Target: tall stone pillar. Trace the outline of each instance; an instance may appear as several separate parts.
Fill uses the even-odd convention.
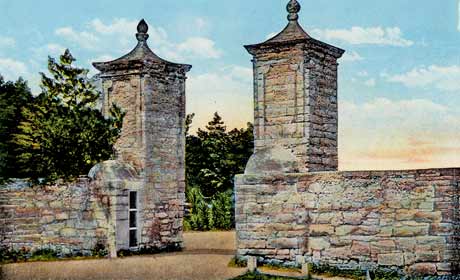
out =
[[[337,91],[337,59],[343,55],[343,50],[312,38],[304,31],[298,22],[298,13],[301,7],[297,1],[292,0],[287,4],[288,18],[288,24],[285,29],[271,39],[259,44],[245,46],[249,53],[253,55],[255,120],[254,119],[255,152],[272,147],[281,146],[291,151],[299,160],[301,164],[300,171],[325,171],[338,170],[338,146],[337,142],[338,124]]]
[[[103,99],[103,114],[108,115],[113,102],[121,107],[126,113],[123,124],[122,133],[115,146],[117,156],[117,160],[130,164],[135,167],[143,181],[142,186],[138,187],[139,207],[139,236],[141,245],[149,247],[162,247],[181,242],[183,209],[185,197],[185,89],[186,73],[191,69],[191,65],[172,63],[157,56],[147,45],[148,29],[146,22],[142,19],[137,28],[137,46],[128,54],[113,61],[92,64],[101,72]]]

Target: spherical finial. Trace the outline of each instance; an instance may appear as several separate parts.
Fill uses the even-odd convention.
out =
[[[287,10],[289,14],[288,16],[288,20],[290,21],[294,21],[298,20],[298,13],[301,9],[301,5],[295,0],[290,0],[288,4],[287,5]]]
[[[137,27],[138,34],[137,32],[136,37],[137,38],[139,42],[144,42],[148,39],[149,35],[147,34],[148,30],[148,26],[144,19],[142,19],[139,23]]]
[[[137,27],[138,34],[139,33],[144,33],[144,34],[148,32],[148,26],[144,19],[142,19],[139,23]]]

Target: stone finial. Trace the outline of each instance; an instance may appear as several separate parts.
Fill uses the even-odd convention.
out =
[[[299,17],[298,14],[301,9],[301,5],[295,0],[290,0],[288,4],[287,5],[287,10],[289,14],[288,16],[288,20],[291,21],[297,21]]]
[[[145,42],[149,37],[148,33],[147,35],[148,30],[148,26],[145,20],[143,18],[139,23],[137,27],[137,32],[136,37],[139,42]]]

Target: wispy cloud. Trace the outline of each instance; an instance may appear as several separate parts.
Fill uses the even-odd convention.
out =
[[[376,80],[373,78],[367,80],[363,83],[367,86],[370,87],[375,87],[376,85]]]
[[[31,49],[37,59],[43,59],[47,57],[48,56],[54,57],[58,57],[59,55],[63,54],[66,48],[63,46],[59,44],[54,43],[50,43],[40,47]]]
[[[16,43],[15,39],[11,37],[8,37],[0,36],[0,48],[7,48],[14,47]]]
[[[365,59],[359,54],[355,51],[351,51],[353,52],[345,52],[345,54],[341,57],[340,61],[347,62],[361,61]]]
[[[364,70],[359,72],[356,74],[360,77],[365,77],[369,76],[369,73],[366,71]]]
[[[192,37],[181,43],[177,45],[177,50],[184,55],[188,55],[197,56],[203,58],[210,58],[214,59],[216,58],[220,58],[222,54],[222,51],[216,48],[213,40],[207,38],[199,37]]]
[[[313,29],[311,33],[315,36],[322,40],[343,42],[355,45],[365,44],[372,45],[385,45],[403,47],[413,46],[413,41],[404,38],[403,33],[399,27],[384,28],[382,27],[353,27],[350,29]]]
[[[457,120],[460,116],[460,112],[449,107],[432,101],[428,99],[416,99],[394,100],[386,98],[377,98],[364,103],[347,101],[340,102],[339,107],[340,114],[339,135],[341,140],[339,144],[341,169],[387,169],[420,168],[439,166],[445,167],[459,165],[459,159],[455,156],[460,150],[458,146],[458,140],[460,136],[460,125]]]
[[[253,110],[252,99],[252,69],[235,65],[230,65],[211,73],[206,73],[190,76],[187,83],[187,90],[188,102],[187,107],[188,113],[197,113],[193,125],[193,130],[203,126],[211,119],[214,112],[218,111],[230,128],[237,127],[244,127],[248,121],[252,121]]]
[[[66,27],[58,28],[55,33],[69,42],[74,44],[79,47],[95,52],[99,52],[99,56],[111,49],[118,49],[126,52],[130,50],[135,44],[134,34],[136,33],[137,20],[132,20],[124,18],[117,18],[109,22],[104,22],[100,19],[96,18],[87,23],[81,31],[76,30],[72,27]],[[215,42],[209,38],[201,37],[193,37],[187,38],[182,42],[177,43],[170,40],[165,29],[151,25],[149,27],[150,43],[153,49],[161,56],[167,59],[177,61],[192,57],[197,58],[214,59],[218,58],[223,54],[222,50],[218,49]],[[199,28],[203,28],[208,24],[204,19],[198,18],[194,24]]]
[[[0,58],[0,74],[7,80],[15,80],[20,77],[24,77],[28,75],[28,69],[25,63],[21,61],[16,60],[9,58]]]
[[[395,75],[390,75],[386,73],[382,73],[382,77],[386,78],[390,82],[401,83],[408,87],[415,88],[435,88],[440,90],[449,91],[455,91],[460,90],[460,66],[458,65],[445,66],[431,65],[432,66],[425,67],[415,68],[410,71],[406,73]]]
[[[79,46],[84,48],[87,49],[96,49],[99,42],[99,38],[94,34],[86,31],[79,32],[75,31],[72,27],[61,27],[63,28],[58,28],[55,32],[55,34],[61,37],[70,42],[75,43]]]

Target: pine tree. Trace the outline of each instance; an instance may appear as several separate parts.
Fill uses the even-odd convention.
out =
[[[199,187],[202,193],[206,196],[211,196],[219,192],[230,190],[233,188],[233,178],[235,174],[239,174],[243,172],[247,161],[252,154],[253,148],[253,143],[252,124],[248,124],[248,129],[237,129],[227,132],[225,124],[219,114],[215,113],[212,120],[208,124],[205,129],[198,129],[197,135],[191,135],[187,136],[186,151],[186,167],[187,185]],[[187,124],[190,126],[192,119],[190,119]]]
[[[31,92],[26,83],[21,77],[15,82],[10,81],[6,82],[0,74],[0,182],[1,182],[8,178],[18,177],[15,147],[12,141],[13,135],[18,132],[17,128],[21,120],[21,110],[30,103],[33,99]]]
[[[112,155],[112,148],[121,131],[122,120],[124,115],[116,105],[111,108],[112,118],[105,118],[96,107],[98,93],[87,77],[88,70],[75,67],[72,64],[75,60],[67,49],[58,62],[50,57],[48,61],[48,69],[51,74],[50,78],[42,72],[42,92],[31,105],[22,110],[23,120],[19,126],[19,132],[14,135],[14,141],[18,147],[22,175],[33,179],[44,178],[50,180],[58,178],[70,179],[79,175],[86,174],[93,165],[101,161],[109,159]]]

